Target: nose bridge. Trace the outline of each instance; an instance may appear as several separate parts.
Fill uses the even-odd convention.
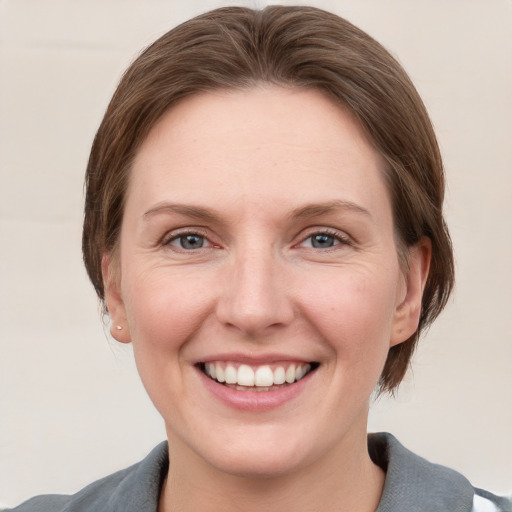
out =
[[[247,334],[253,336],[264,331],[270,327],[285,326],[293,316],[293,308],[286,289],[279,256],[270,244],[255,244],[240,249],[234,252],[218,308],[219,319],[225,324],[235,327]]]

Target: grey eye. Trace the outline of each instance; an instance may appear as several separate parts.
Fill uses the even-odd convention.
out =
[[[310,237],[311,243],[311,247],[316,248],[329,248],[335,246],[338,241],[333,236],[323,233],[318,233]]]
[[[182,235],[178,237],[171,241],[171,244],[180,247],[181,249],[190,250],[198,249],[202,248],[205,244],[205,239],[203,236],[195,234],[185,234],[187,235]]]

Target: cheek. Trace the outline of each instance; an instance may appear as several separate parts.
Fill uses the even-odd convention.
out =
[[[138,275],[126,275],[128,284],[124,294],[128,299],[126,306],[127,310],[127,318],[135,349],[140,345],[151,345],[154,350],[167,350],[171,348],[178,349],[201,324],[207,314],[211,300],[208,293],[204,281],[194,274],[183,276],[182,272],[175,272],[164,268],[142,273]]]
[[[389,349],[390,339],[396,300],[396,279],[389,276],[398,276],[397,271],[392,269],[378,273],[363,271],[346,273],[342,270],[334,269],[331,276],[326,277],[323,283],[304,291],[302,295],[305,299],[303,303],[304,314],[335,350],[339,359],[351,359],[355,365],[369,360],[369,354],[378,354]]]
[[[177,279],[176,272],[166,270],[156,271],[144,274],[134,275],[125,274],[127,284],[124,295],[129,298],[126,305],[127,319],[131,335],[135,361],[140,377],[147,392],[156,407],[164,417],[175,417],[180,414],[178,405],[187,395],[187,388],[184,384],[184,375],[191,370],[187,364],[184,350],[188,342],[201,327],[208,313],[208,306],[211,302],[199,285],[199,279],[193,277]]]

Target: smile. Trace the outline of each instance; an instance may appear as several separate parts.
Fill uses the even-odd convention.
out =
[[[302,379],[309,373],[318,367],[318,363],[290,363],[266,365],[252,366],[245,364],[240,364],[217,361],[219,362],[209,362],[201,364],[201,369],[205,374],[216,382],[240,391],[269,391],[276,390],[294,383]]]

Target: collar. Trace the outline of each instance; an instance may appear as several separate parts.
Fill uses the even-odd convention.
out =
[[[387,473],[383,492],[377,512],[394,512],[403,510],[409,512],[437,512],[441,511],[460,512],[471,512],[473,504],[474,489],[468,480],[463,476],[455,471],[440,465],[433,464],[409,451],[397,441],[395,437],[387,433],[369,434],[368,439],[369,452],[371,459]]]
[[[121,509],[125,512],[156,512],[158,508],[159,494],[168,471],[168,446],[166,441],[156,446],[142,461],[116,474],[117,478],[117,485],[112,486],[112,482],[108,482],[111,492],[106,503],[102,502],[103,508],[99,507],[95,509],[105,512],[117,512]],[[96,489],[98,496],[104,494]]]
[[[393,512],[405,510],[409,512],[437,512],[441,511],[460,512],[471,512],[473,503],[474,489],[466,478],[455,471],[440,465],[433,464],[409,451],[393,436],[387,432],[368,435],[368,446],[371,459],[387,473],[383,493],[376,512]],[[117,485],[111,488],[112,492],[104,508],[105,512],[114,512],[120,510],[127,512],[153,512],[157,510],[160,491],[168,469],[168,452],[167,441],[156,446],[143,461],[117,474],[118,478]]]

